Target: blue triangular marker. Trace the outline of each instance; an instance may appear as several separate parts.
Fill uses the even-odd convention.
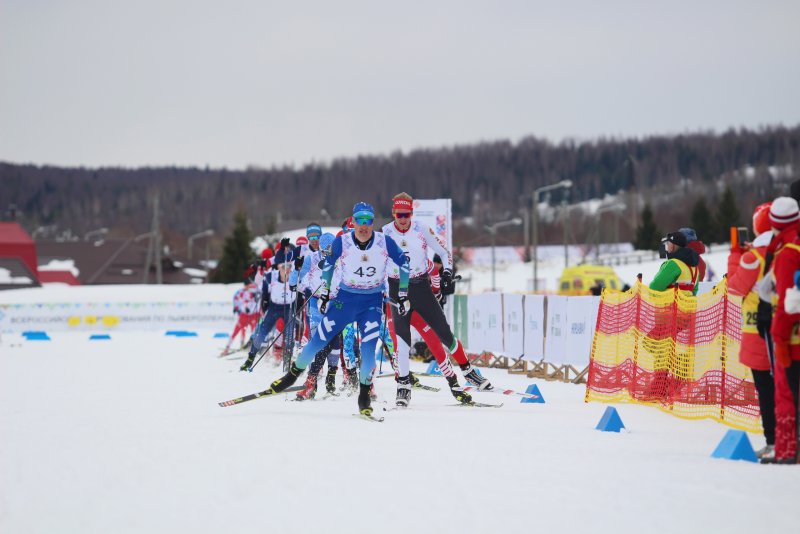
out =
[[[175,334],[176,337],[198,337],[198,333],[191,331],[180,331]]]
[[[532,384],[527,387],[525,392],[529,394],[537,395],[537,398],[529,398],[523,397],[520,402],[523,403],[546,403],[537,385],[536,384]]]
[[[46,332],[40,331],[30,332],[25,334],[24,337],[29,341],[50,341],[51,339]]]
[[[608,406],[596,428],[598,430],[609,432],[618,432],[625,427],[616,409],[612,406]]]
[[[441,373],[435,360],[431,361],[426,371],[427,374],[440,375],[441,375]]]
[[[711,456],[715,458],[719,458],[733,460],[741,460],[753,462],[758,462],[758,459],[754,451],[747,435],[744,431],[738,430],[728,430],[727,432],[714,451]]]
[[[223,332],[217,332],[219,333],[215,333],[213,337],[216,338],[227,338],[229,337],[228,334],[227,334]]]

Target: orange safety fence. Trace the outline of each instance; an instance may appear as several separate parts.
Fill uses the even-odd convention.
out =
[[[727,280],[723,280],[708,293],[694,297],[685,292],[670,290],[662,292],[653,291],[639,282],[627,292],[603,291],[592,348],[585,401],[634,403],[652,405],[676,416],[691,419],[710,418],[732,427],[752,432],[761,432],[761,426],[758,398],[749,369],[738,360],[742,324],[740,299],[727,293]]]

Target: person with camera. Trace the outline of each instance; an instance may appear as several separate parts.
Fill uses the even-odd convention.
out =
[[[756,287],[764,278],[767,273],[767,249],[773,237],[769,215],[771,203],[758,205],[753,214],[753,230],[756,237],[752,243],[746,243],[733,247],[728,259],[727,281],[729,293],[743,297],[741,306],[742,318],[742,340],[740,346],[739,359],[741,363],[751,369],[753,380],[758,396],[763,430],[767,445],[755,452],[758,457],[764,459],[774,458],[775,428],[775,392],[771,361],[772,341],[768,326],[764,324],[759,325],[758,316],[759,299]]]

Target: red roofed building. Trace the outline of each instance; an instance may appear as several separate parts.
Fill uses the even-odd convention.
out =
[[[35,243],[27,232],[17,222],[0,222],[0,264],[3,268],[4,282],[0,282],[3,287],[17,287],[36,286],[40,285],[37,264],[37,256]]]

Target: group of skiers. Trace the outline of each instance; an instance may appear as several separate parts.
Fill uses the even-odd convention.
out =
[[[262,315],[251,338],[247,359],[240,369],[253,369],[256,356],[270,333],[283,321],[283,329],[276,339],[283,338],[282,360],[286,374],[271,383],[270,393],[280,393],[293,385],[304,370],[310,370],[304,386],[297,394],[298,400],[314,398],[318,376],[326,361],[329,367],[325,383],[328,394],[334,393],[337,369],[340,359],[345,363],[345,386],[357,391],[360,415],[371,417],[374,394],[372,383],[379,348],[387,354],[394,368],[397,385],[396,403],[400,408],[409,406],[412,387],[420,384],[409,369],[412,326],[421,334],[434,356],[454,398],[461,403],[472,404],[472,398],[461,386],[448,356],[452,356],[467,381],[478,390],[492,390],[492,384],[472,367],[459,340],[454,335],[442,309],[446,296],[454,291],[452,255],[433,230],[413,217],[413,198],[405,192],[393,197],[392,214],[394,219],[379,231],[374,228],[375,210],[369,203],[358,202],[337,236],[327,233],[316,222],[308,225],[305,238],[293,245],[285,237],[275,253],[264,255],[251,271],[255,276],[254,283],[238,291],[260,289]],[[296,360],[292,361],[296,324],[301,325],[299,338],[307,339]]]
[[[798,394],[800,387],[800,252],[800,210],[797,203],[800,198],[800,180],[791,185],[792,196],[779,198],[757,206],[753,215],[754,241],[733,246],[728,260],[727,281],[730,293],[742,297],[742,338],[739,357],[741,362],[751,369],[758,398],[766,446],[756,452],[762,463],[796,464],[798,460],[798,430],[797,421],[800,405]],[[666,235],[663,241],[667,259],[648,287],[655,290],[676,289],[696,296],[699,281],[704,278],[705,264],[700,255],[705,248],[691,229],[684,228]]]

